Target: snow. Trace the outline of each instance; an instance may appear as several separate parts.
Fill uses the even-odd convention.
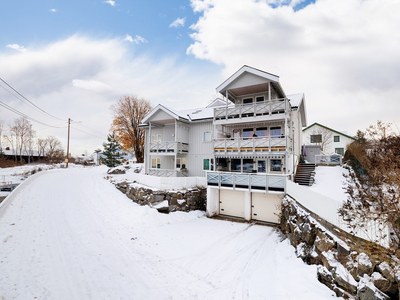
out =
[[[348,174],[348,170],[340,166],[319,166],[316,168],[315,183],[308,188],[316,192],[336,200],[343,202],[347,200],[347,195],[344,189],[346,181],[342,173]]]
[[[295,250],[287,240],[282,241],[275,229],[271,227],[206,218],[203,212],[161,214],[147,206],[140,206],[130,200],[105,179],[106,167],[56,169],[38,173],[28,179],[15,190],[0,206],[0,268],[2,276],[0,283],[0,299],[293,299],[331,299],[334,293],[316,279],[317,266],[309,266],[296,257]]]
[[[358,262],[360,264],[364,266],[371,267],[373,266],[372,263],[369,258],[367,254],[363,253],[360,253],[356,258],[356,259]]]

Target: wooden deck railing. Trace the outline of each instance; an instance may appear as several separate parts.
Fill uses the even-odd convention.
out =
[[[284,150],[287,148],[290,137],[288,136],[280,135],[278,136],[266,137],[242,138],[237,138],[233,139],[229,138],[218,139],[214,139],[214,151],[217,152],[267,152]]]
[[[175,142],[163,141],[161,142],[151,142],[149,146],[150,146],[150,152],[162,152],[181,153],[187,153],[189,149],[189,147],[188,143],[179,142]]]

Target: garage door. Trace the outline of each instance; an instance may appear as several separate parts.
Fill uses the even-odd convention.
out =
[[[274,223],[279,223],[279,216],[281,209],[281,195],[270,194],[258,193],[252,193],[252,219],[262,221]]]
[[[242,191],[238,191],[220,189],[220,214],[223,215],[232,216],[237,217],[244,218],[244,192]]]

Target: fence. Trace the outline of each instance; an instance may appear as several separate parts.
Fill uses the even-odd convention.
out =
[[[130,175],[130,179],[147,186],[160,189],[166,189],[170,190],[188,188],[198,186],[206,186],[206,177],[162,177],[140,174],[134,173]]]
[[[342,156],[338,154],[334,154],[332,155],[315,155],[315,164],[318,165],[342,165]]]
[[[306,187],[301,186],[287,179],[286,188],[287,194],[289,195],[302,205],[325,220],[347,232],[351,232],[349,228],[347,228],[346,223],[342,220],[338,214],[338,210],[341,206],[342,202],[336,200],[316,192]],[[389,247],[389,241],[390,237],[388,228],[380,229],[377,223],[370,222],[363,231],[357,231],[355,235],[366,240],[375,241],[383,232],[386,234],[386,238],[380,239],[379,244],[385,247]]]

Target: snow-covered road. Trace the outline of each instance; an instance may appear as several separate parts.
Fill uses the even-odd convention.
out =
[[[135,204],[103,178],[105,169],[100,168],[53,170],[39,173],[30,178],[2,203],[0,210],[0,299],[183,299],[332,299],[333,292],[316,280],[316,266],[308,266],[296,257],[294,250],[286,241],[281,242],[275,230],[269,227],[209,219],[201,212],[162,214],[153,209]]]

